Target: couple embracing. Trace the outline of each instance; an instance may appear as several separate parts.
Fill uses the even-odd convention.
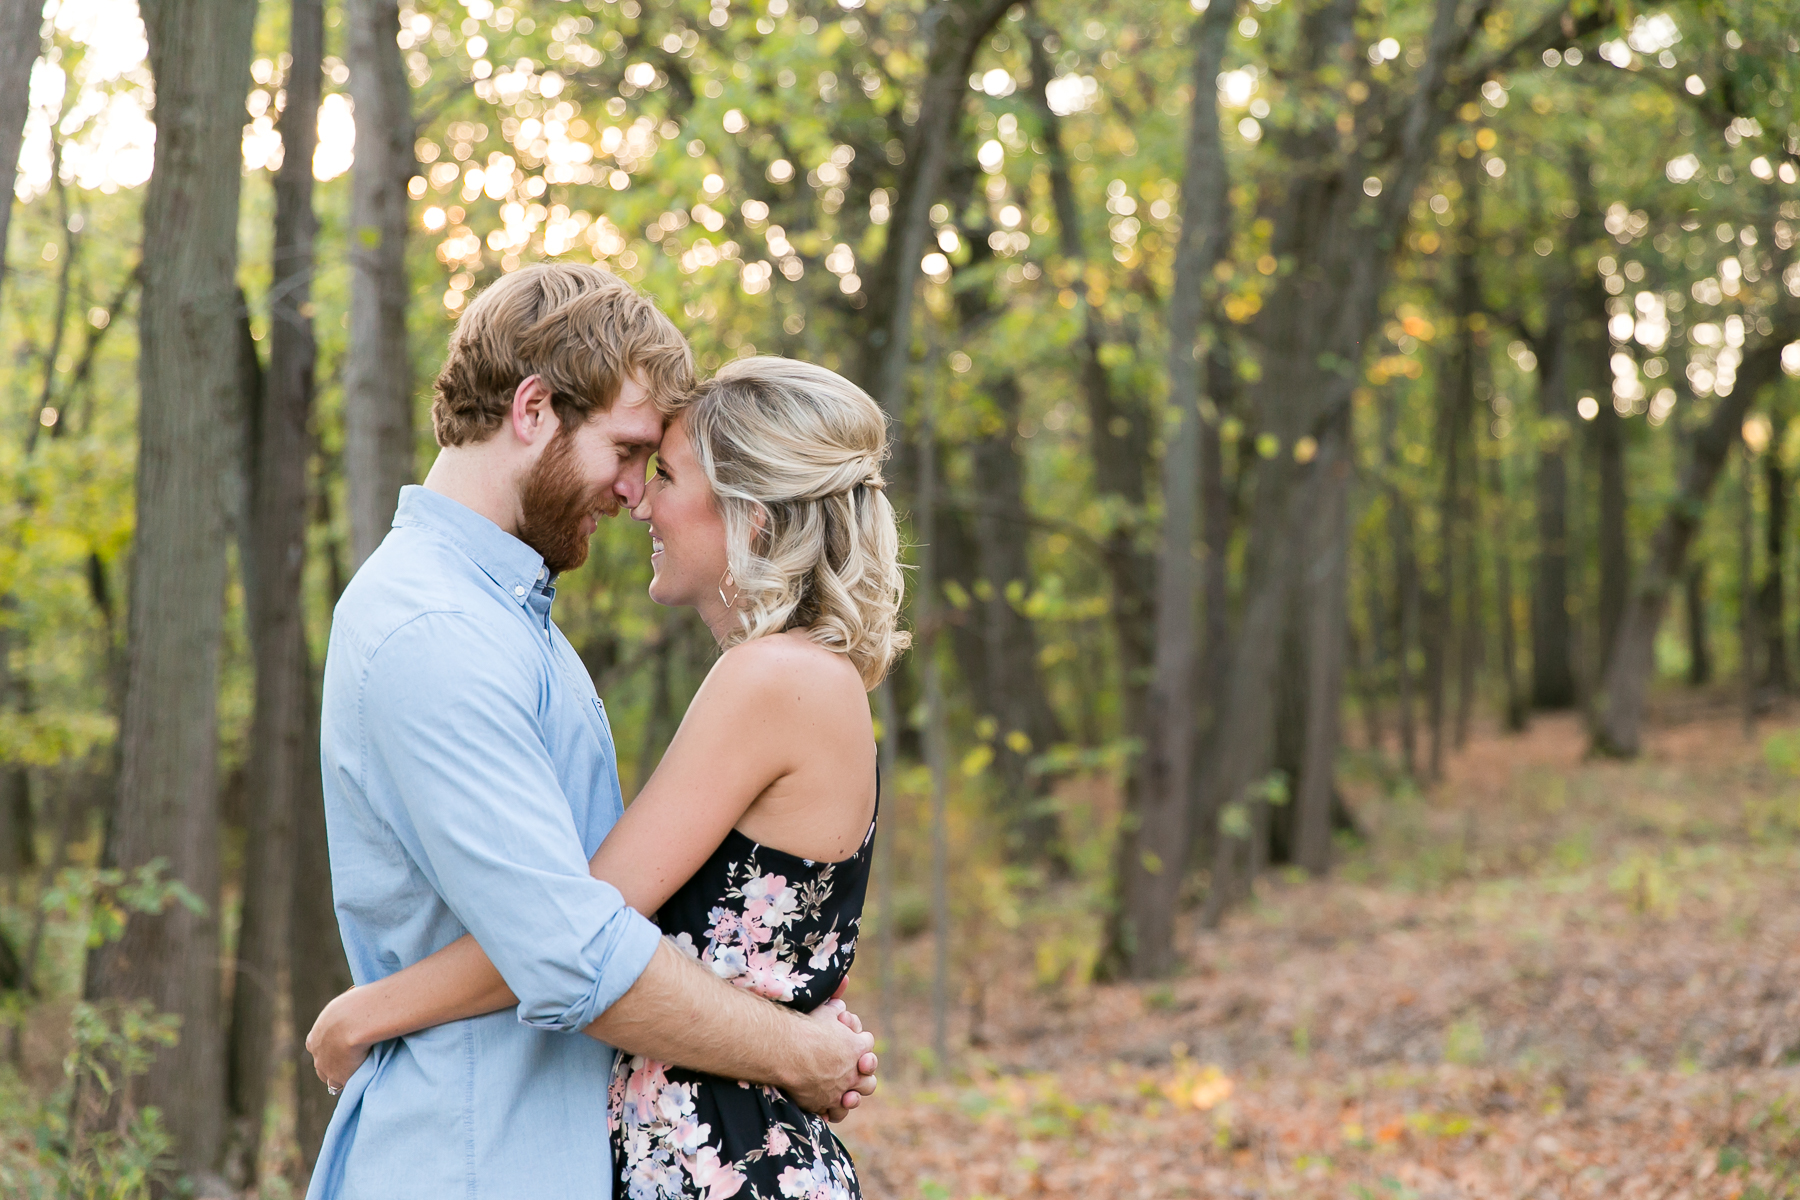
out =
[[[686,340],[646,298],[600,268],[556,263],[514,272],[477,297],[459,321],[437,384],[432,417],[441,451],[423,485],[402,490],[392,532],[351,581],[335,613],[325,674],[322,753],[336,914],[357,986],[328,1005],[306,1040],[321,1079],[341,1092],[308,1196],[333,1200],[547,1200],[576,1197],[840,1200],[861,1195],[850,1157],[827,1127],[875,1089],[873,1039],[838,998],[853,958],[870,865],[879,788],[867,695],[909,640],[897,627],[902,587],[895,516],[883,491],[884,415],[864,393],[827,369],[772,357],[740,359],[697,386]],[[624,510],[649,526],[656,603],[694,608],[723,648],[651,780],[625,813],[607,714],[581,661],[550,617],[558,574],[582,565],[599,520]]]

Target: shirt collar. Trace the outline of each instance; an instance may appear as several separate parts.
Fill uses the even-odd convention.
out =
[[[417,484],[402,487],[393,525],[413,527],[436,533],[458,547],[514,601],[523,607],[533,593],[552,584],[541,556],[523,541],[499,528],[494,522],[449,497]]]

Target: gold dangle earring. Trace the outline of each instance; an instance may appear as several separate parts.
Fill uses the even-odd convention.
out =
[[[728,610],[732,609],[738,596],[740,589],[736,586],[729,569],[722,576],[718,589],[718,594],[724,607]],[[729,583],[733,586],[733,592],[731,597],[727,599],[724,592],[724,586]]]

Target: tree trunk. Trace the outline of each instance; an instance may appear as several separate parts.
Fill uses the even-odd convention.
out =
[[[1096,493],[1117,516],[1102,538],[1102,555],[1111,590],[1111,620],[1120,682],[1119,729],[1126,734],[1146,727],[1146,680],[1150,674],[1153,563],[1141,549],[1137,534],[1147,495],[1145,465],[1150,457],[1151,432],[1148,406],[1119,395],[1101,353],[1107,330],[1089,295],[1081,218],[1058,120],[1043,89],[1056,74],[1044,46],[1044,30],[1033,27],[1031,40],[1034,86],[1032,96],[1043,132],[1051,195],[1059,232],[1059,246],[1082,319],[1082,334],[1075,348],[1077,372],[1089,427],[1089,449]],[[1127,970],[1125,915],[1116,905],[1111,916],[1101,971],[1117,976]],[[1134,758],[1122,787],[1127,798],[1139,794],[1143,761]],[[1130,825],[1122,831],[1117,854],[1126,854]],[[1135,812],[1126,813],[1128,823],[1138,820]]]
[[[228,1054],[227,1102],[229,1125],[222,1172],[240,1190],[256,1185],[264,1121],[276,1060],[275,1028],[282,971],[290,969],[291,915],[297,886],[329,888],[329,878],[299,881],[295,869],[294,823],[319,769],[317,741],[309,740],[310,660],[305,624],[303,579],[307,540],[309,441],[316,355],[310,304],[317,222],[311,199],[323,46],[323,0],[292,0],[291,53],[282,123],[284,158],[275,186],[269,370],[258,379],[256,349],[245,325],[242,345],[251,407],[246,445],[248,505],[239,541],[249,634],[256,675],[248,771],[249,780],[242,910]]]
[[[1493,497],[1491,510],[1481,523],[1490,538],[1493,553],[1499,628],[1499,649],[1504,701],[1504,727],[1510,732],[1521,732],[1527,723],[1529,706],[1519,678],[1513,571],[1512,534],[1510,520],[1512,506],[1503,445],[1489,459],[1489,491]]]
[[[1602,676],[1628,599],[1630,564],[1626,527],[1627,493],[1624,454],[1624,418],[1616,411],[1609,391],[1603,386],[1596,392],[1601,411],[1591,427],[1597,462],[1598,504],[1596,537],[1599,560],[1600,587],[1598,621],[1600,659],[1599,666]],[[1608,346],[1604,335],[1598,344],[1604,349]]]
[[[1739,664],[1742,725],[1746,739],[1753,737],[1759,705],[1756,661],[1760,640],[1757,634],[1757,609],[1754,596],[1755,558],[1754,534],[1756,481],[1752,451],[1740,436],[1740,500],[1738,528],[1738,552]]]
[[[293,1023],[293,1066],[296,1094],[296,1138],[301,1190],[312,1170],[336,1102],[317,1079],[303,1041],[324,1005],[353,984],[334,910],[318,753],[320,717],[317,680],[309,676],[306,708],[308,753],[298,765],[300,774],[295,821],[295,888],[290,927],[290,1010]]]
[[[1229,560],[1232,512],[1231,496],[1225,484],[1223,447],[1220,426],[1225,414],[1235,409],[1236,374],[1223,327],[1214,321],[1214,336],[1208,352],[1206,393],[1212,408],[1200,431],[1200,482],[1201,528],[1204,550],[1201,568],[1204,627],[1198,689],[1202,728],[1210,733],[1218,722],[1217,706],[1226,685],[1230,651]]]
[[[1598,705],[1594,747],[1597,752],[1624,757],[1635,756],[1641,749],[1641,727],[1654,667],[1654,644],[1672,588],[1683,576],[1688,548],[1703,518],[1705,505],[1732,445],[1741,443],[1741,425],[1759,389],[1780,378],[1780,348],[1800,334],[1800,318],[1789,308],[1771,336],[1745,354],[1732,395],[1719,398],[1706,424],[1694,433],[1676,491],[1653,538],[1649,554],[1638,571],[1611,655]]]
[[[978,557],[977,595],[982,644],[983,710],[997,722],[995,752],[1005,793],[1002,815],[1011,852],[1023,861],[1045,861],[1057,848],[1058,824],[1055,813],[1043,807],[1044,784],[1031,768],[1031,759],[1062,740],[1060,724],[1050,704],[1039,667],[1038,639],[1032,622],[1022,610],[1032,582],[1028,553],[1029,515],[1024,494],[1023,461],[1015,444],[1021,412],[1021,399],[1017,377],[1009,373],[993,379],[988,389],[997,411],[998,427],[973,440],[970,449],[978,494],[973,526]]]
[[[1689,567],[1684,579],[1686,630],[1689,655],[1688,680],[1690,686],[1700,687],[1710,683],[1712,676],[1712,668],[1706,596],[1706,562],[1700,559]]]
[[[4,284],[5,258],[17,165],[20,158],[24,128],[29,112],[29,89],[30,77],[41,48],[44,5],[38,0],[0,0],[0,162],[5,164],[5,192],[0,201],[0,287]]]
[[[1476,428],[1478,400],[1476,380],[1485,359],[1481,349],[1486,337],[1475,328],[1483,307],[1477,250],[1481,237],[1481,173],[1475,158],[1459,159],[1458,171],[1463,193],[1463,220],[1455,260],[1456,368],[1454,384],[1457,403],[1450,435],[1460,447],[1456,460],[1459,478],[1454,494],[1454,546],[1460,574],[1458,617],[1454,624],[1456,632],[1457,693],[1452,744],[1459,750],[1466,744],[1474,699],[1476,674],[1480,667],[1482,610],[1475,516],[1480,504],[1481,476]]]
[[[345,453],[353,569],[361,564],[388,533],[400,488],[413,480],[412,373],[405,312],[410,295],[405,262],[409,181],[416,171],[410,91],[398,44],[399,12],[396,0],[350,0],[346,7],[346,54],[357,132],[352,183],[350,238],[352,275],[349,343],[344,366]]]
[[[1198,643],[1197,547],[1200,456],[1200,327],[1213,269],[1229,240],[1230,224],[1226,166],[1220,134],[1216,82],[1236,7],[1221,0],[1195,23],[1195,55],[1181,197],[1181,229],[1176,246],[1172,292],[1168,305],[1168,401],[1177,417],[1164,449],[1161,474],[1162,532],[1156,567],[1154,641],[1144,764],[1120,838],[1116,946],[1110,952],[1137,979],[1165,974],[1176,960],[1172,924],[1192,838],[1192,750],[1196,727],[1194,696]]]
[[[1386,487],[1388,502],[1388,535],[1393,554],[1394,600],[1391,628],[1396,640],[1394,655],[1396,678],[1398,741],[1402,768],[1409,779],[1418,775],[1418,756],[1412,652],[1418,641],[1421,601],[1410,506],[1398,487],[1390,482]],[[1397,412],[1398,398],[1390,392],[1383,400],[1381,461],[1385,470],[1391,467]]]
[[[242,167],[240,149],[255,6],[247,0],[147,0],[142,6],[157,97],[155,162],[144,203],[144,295],[140,320],[140,430],[126,694],[120,736],[123,772],[109,858],[128,871],[158,858],[210,907],[199,915],[178,904],[159,915],[132,915],[122,939],[100,958],[97,992],[116,998],[144,998],[182,1021],[180,1048],[156,1056],[140,1098],[160,1108],[182,1168],[204,1173],[218,1161],[224,1100],[217,903],[219,887],[216,692],[226,577],[226,515],[239,404],[236,356],[219,352],[237,339],[236,240]]]
[[[1286,161],[1314,165],[1295,176],[1280,203],[1269,248],[1276,259],[1308,264],[1305,270],[1280,273],[1257,321],[1266,363],[1254,397],[1261,422],[1280,448],[1259,469],[1240,632],[1234,657],[1230,697],[1207,790],[1209,812],[1216,815],[1246,797],[1248,786],[1266,766],[1277,650],[1296,538],[1293,452],[1304,438],[1317,438],[1348,404],[1396,247],[1408,221],[1413,194],[1459,97],[1471,91],[1484,68],[1462,63],[1479,22],[1461,21],[1455,0],[1439,0],[1415,85],[1389,116],[1395,132],[1377,138],[1364,131],[1366,154],[1348,153],[1331,125],[1311,122],[1280,131],[1277,146]],[[1355,3],[1334,0],[1305,13],[1297,36],[1294,75],[1312,80],[1329,64],[1356,60]],[[1231,858],[1221,837],[1204,921],[1217,922],[1230,895]],[[1375,166],[1390,166],[1378,200],[1366,199],[1362,178]],[[1535,30],[1527,42],[1555,33],[1552,26]]]
[[[1323,439],[1315,465],[1306,576],[1302,583],[1306,621],[1308,686],[1305,719],[1305,747],[1292,811],[1296,830],[1294,861],[1317,877],[1329,871],[1331,852],[1331,812],[1339,736],[1344,650],[1348,619],[1349,494],[1352,465],[1348,410]]]
[[[948,1013],[950,1001],[950,940],[952,935],[948,877],[947,785],[949,748],[938,647],[940,597],[936,566],[935,526],[937,449],[931,397],[926,396],[920,429],[918,498],[920,515],[917,531],[921,548],[919,584],[914,605],[922,646],[918,659],[923,689],[925,755],[930,779],[931,892],[933,920],[933,969],[931,991],[933,1074],[941,1075],[949,1070]]]
[[[1565,283],[1553,291],[1548,303],[1542,335],[1532,339],[1539,362],[1538,415],[1550,425],[1549,435],[1540,441],[1535,481],[1537,540],[1531,596],[1532,706],[1539,709],[1561,709],[1574,705],[1576,692],[1572,658],[1573,642],[1569,611],[1568,556],[1568,502],[1567,453],[1569,424],[1575,419],[1569,361],[1571,336],[1566,326],[1573,319],[1570,287]]]
[[[1761,686],[1771,695],[1788,691],[1790,679],[1786,633],[1784,580],[1786,560],[1788,500],[1785,470],[1781,452],[1787,422],[1785,417],[1778,414],[1773,417],[1773,428],[1768,450],[1762,455],[1767,508],[1765,526],[1763,579],[1758,592],[1759,625],[1765,647]]]

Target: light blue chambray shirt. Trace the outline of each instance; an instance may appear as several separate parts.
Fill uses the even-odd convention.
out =
[[[579,1032],[632,985],[648,962],[660,937],[654,924],[627,908],[616,889],[589,876],[587,861],[623,810],[614,749],[603,706],[579,657],[549,618],[554,589],[538,553],[466,507],[420,486],[403,489],[392,531],[351,581],[336,609],[324,677],[321,752],[335,907],[354,980],[363,985],[414,963],[470,931],[520,999],[518,1008],[449,1024],[379,1045],[344,1088],[307,1193],[312,1200],[536,1200],[610,1196],[612,1171],[604,1110],[614,1050]]]

